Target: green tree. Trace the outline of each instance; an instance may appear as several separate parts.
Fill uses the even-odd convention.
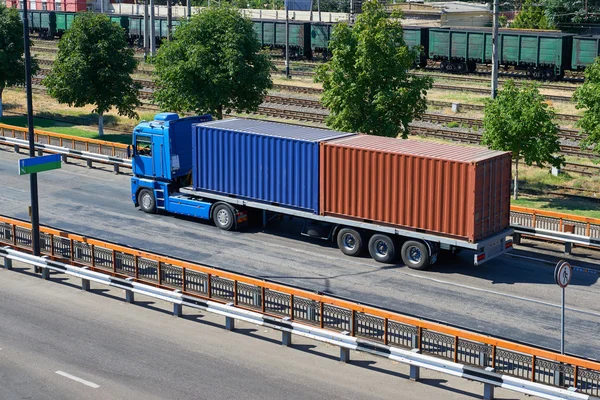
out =
[[[131,74],[136,70],[137,62],[134,57],[134,50],[129,48],[122,28],[111,22],[105,14],[81,13],[74,20],[72,26],[61,39],[58,45],[58,52],[51,71],[43,81],[50,95],[62,103],[77,107],[81,107],[90,104],[95,106],[93,111],[99,115],[99,135],[103,136],[104,114],[114,107],[118,110],[118,114],[137,119],[136,107],[142,104],[137,97],[142,86],[131,78]]]
[[[174,40],[160,47],[155,58],[155,79],[157,88],[154,93],[155,100],[162,108],[177,112],[192,111],[196,113],[210,113],[221,119],[224,112],[229,113],[233,110],[239,112],[256,110],[273,84],[269,73],[273,67],[267,55],[261,52],[261,45],[254,32],[252,21],[244,17],[235,9],[229,6],[211,7],[205,9],[180,26],[174,33]]]
[[[600,155],[600,56],[591,64],[585,69],[585,79],[584,84],[575,91],[573,98],[576,103],[576,108],[585,110],[583,117],[579,120],[577,124],[582,130],[582,134],[587,135],[580,141],[582,148],[587,148],[591,147],[594,152]]]
[[[330,113],[326,120],[327,125],[334,129],[382,136],[397,137],[400,133],[405,139],[409,132],[409,123],[426,110],[426,91],[433,85],[430,77],[409,75],[408,71],[418,58],[418,50],[410,49],[405,44],[400,18],[391,18],[381,4],[374,0],[369,0],[363,4],[363,13],[359,15],[353,27],[345,23],[336,24],[329,46],[332,51],[332,59],[317,69],[316,81],[323,83],[324,92],[322,98],[323,105],[329,109]]]
[[[3,107],[2,98],[3,92],[6,87],[25,83],[25,74],[23,29],[23,25],[16,9],[6,7],[0,4],[0,119],[3,115]],[[36,60],[32,56],[32,74],[35,74],[38,69]]]
[[[600,1],[596,0],[543,0],[547,16],[549,21],[552,25],[560,27],[567,24],[594,23],[600,21]]]
[[[508,81],[494,100],[488,100],[486,104],[483,125],[484,130],[482,143],[492,149],[512,152],[512,157],[515,162],[514,193],[514,199],[518,198],[518,167],[521,160],[527,165],[535,164],[541,167],[545,162],[559,168],[564,162],[564,157],[555,155],[560,151],[559,135],[559,127],[554,123],[555,111],[548,105],[535,84],[531,84],[519,89],[512,81]]]
[[[537,0],[534,4],[534,0],[526,0],[521,10],[517,15],[511,25],[510,28],[531,29],[552,29],[552,25],[548,22],[543,5]]]

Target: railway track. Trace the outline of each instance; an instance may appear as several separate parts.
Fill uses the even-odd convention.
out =
[[[450,123],[454,122],[464,126],[468,126],[474,128],[481,128],[483,124],[482,119],[461,117],[456,116],[431,113],[425,113],[420,120],[433,123]],[[326,110],[319,101],[307,99],[293,98],[281,96],[274,96],[270,95],[265,97],[265,102],[270,103],[291,106],[305,107],[317,110]],[[576,141],[581,139],[579,131],[570,129],[560,129],[560,137],[563,139]]]

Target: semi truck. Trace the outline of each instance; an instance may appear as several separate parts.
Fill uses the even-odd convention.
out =
[[[158,113],[153,121],[142,121],[133,131],[131,194],[134,205],[147,213],[171,213],[212,221],[219,228],[225,230],[243,229],[252,219],[265,224],[275,216],[287,216],[304,220],[300,234],[334,242],[347,256],[358,256],[367,252],[378,262],[393,263],[399,256],[410,269],[425,269],[436,262],[441,252],[457,252],[466,248],[474,252],[474,264],[479,265],[511,250],[510,207],[511,154],[484,148],[370,136],[302,126],[248,119],[212,120],[210,115],[181,118],[176,113]]]

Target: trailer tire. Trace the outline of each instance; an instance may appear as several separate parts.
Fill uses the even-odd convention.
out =
[[[354,229],[348,228],[341,228],[337,234],[337,243],[338,247],[343,254],[353,257],[358,256],[362,253],[364,248],[362,236],[360,232]]]
[[[235,226],[235,217],[233,209],[229,205],[225,204],[220,204],[215,207],[213,214],[213,220],[216,226],[221,229],[227,231],[232,230]]]
[[[426,244],[422,242],[418,241],[409,240],[404,243],[401,250],[401,257],[405,265],[411,269],[422,270],[427,269],[430,265],[430,259],[429,250]]]
[[[140,209],[146,213],[150,213],[151,214],[156,212],[156,202],[154,194],[151,189],[143,188],[145,189],[140,190],[138,194],[138,202]]]
[[[382,234],[375,234],[370,238],[368,247],[371,257],[376,261],[383,263],[389,263],[393,262],[396,256],[395,244],[394,240],[390,237],[386,235]]]

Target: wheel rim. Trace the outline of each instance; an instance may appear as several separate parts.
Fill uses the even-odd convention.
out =
[[[409,262],[413,264],[417,264],[421,262],[422,258],[422,253],[421,251],[418,247],[414,246],[410,246],[408,250],[408,256]]]
[[[380,257],[384,257],[388,255],[389,248],[387,243],[386,242],[382,240],[378,240],[375,244],[375,250],[376,254]]]
[[[152,199],[149,193],[145,192],[146,193],[143,193],[141,201],[143,208],[148,209],[150,209],[152,205]]]
[[[230,220],[229,214],[226,209],[222,209],[217,212],[217,219],[220,225],[224,226],[228,225]]]
[[[343,235],[343,246],[345,250],[351,251],[355,250],[356,246],[357,246],[356,239],[353,234],[349,233],[347,233]]]

